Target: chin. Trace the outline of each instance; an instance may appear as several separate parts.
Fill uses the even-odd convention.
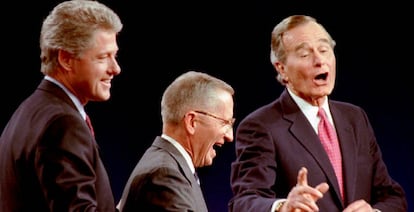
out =
[[[101,101],[105,101],[109,100],[110,96],[111,96],[110,93],[102,93],[102,94],[98,96],[98,99]]]
[[[215,158],[208,158],[205,162],[205,166],[211,166],[213,163],[213,159]]]

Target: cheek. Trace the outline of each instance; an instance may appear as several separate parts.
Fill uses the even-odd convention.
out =
[[[289,62],[285,67],[285,74],[290,78],[306,78],[311,75],[310,74],[308,70],[312,70],[312,65],[306,62]]]
[[[313,75],[312,75],[307,71],[306,71],[307,69],[302,68],[298,68],[296,69],[292,69],[288,76],[290,82],[297,83],[301,84],[306,81],[313,81]]]
[[[201,150],[201,154],[205,155],[203,156],[205,157],[207,156],[208,157],[210,156],[213,149],[213,146],[215,142],[211,137],[209,138],[204,138],[204,142],[201,148],[202,148]],[[207,139],[209,140],[206,140]]]
[[[206,141],[205,145],[203,145],[203,147],[205,152],[210,152],[213,146],[214,142],[211,140],[207,141]]]

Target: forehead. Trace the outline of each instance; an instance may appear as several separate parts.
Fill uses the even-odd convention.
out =
[[[316,45],[320,43],[325,43],[329,42],[329,38],[327,32],[318,24],[314,22],[310,22],[296,27],[287,31],[283,34],[283,43],[287,50],[290,50],[295,49],[301,46],[312,45]]]

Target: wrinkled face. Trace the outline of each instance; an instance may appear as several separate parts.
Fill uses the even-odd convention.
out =
[[[71,72],[69,73],[70,85],[70,89],[79,99],[84,104],[89,101],[104,101],[110,98],[111,81],[113,77],[119,74],[121,70],[116,60],[116,56],[118,49],[116,38],[116,33],[105,31],[98,31],[95,35],[95,45],[81,54],[80,58],[71,59]]]
[[[283,44],[287,52],[287,57],[285,63],[279,62],[276,64],[276,68],[282,76],[287,82],[287,86],[296,94],[312,104],[315,104],[315,101],[330,94],[334,88],[336,73],[336,60],[333,49],[330,44],[329,38],[328,36],[321,26],[313,22],[312,22],[299,26],[284,33],[283,38]]]
[[[199,123],[194,134],[193,147],[193,160],[195,167],[199,167],[212,165],[214,159],[216,155],[216,151],[215,148],[219,148],[226,142],[233,142],[233,125],[234,121],[233,116],[233,100],[231,95],[223,91],[219,96],[222,101],[221,107],[215,109],[210,111],[195,111],[196,116]]]

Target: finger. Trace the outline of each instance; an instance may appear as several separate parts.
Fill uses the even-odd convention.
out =
[[[322,195],[327,192],[329,188],[329,185],[326,183],[321,183],[314,188],[316,189],[312,191],[312,197],[313,201],[316,201],[324,196]]]
[[[364,200],[358,200],[354,202],[353,202],[347,206],[347,208],[342,212],[359,211],[372,211],[372,207]]]
[[[322,183],[318,185],[314,188],[316,188],[318,190],[323,194],[327,192],[329,188],[329,185],[326,183]]]
[[[306,186],[308,185],[307,178],[307,169],[304,167],[303,167],[299,170],[297,180],[297,184],[302,186]]]
[[[293,212],[317,211],[319,211],[319,209],[315,202],[304,199],[304,200],[292,202],[288,208],[288,211],[292,211],[293,208]]]

